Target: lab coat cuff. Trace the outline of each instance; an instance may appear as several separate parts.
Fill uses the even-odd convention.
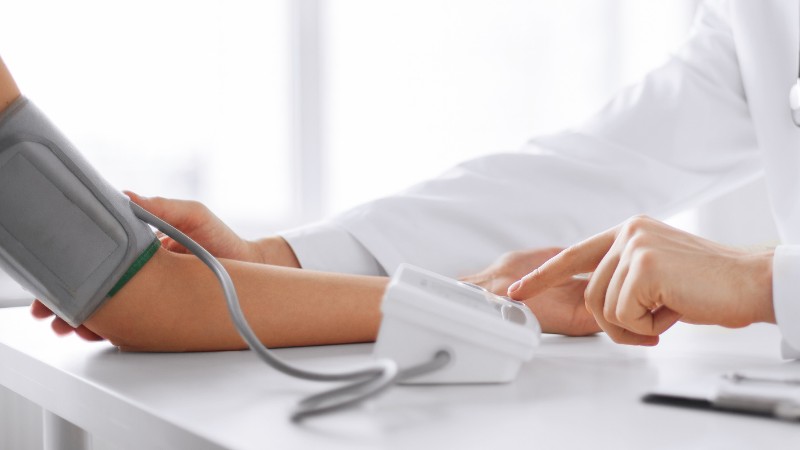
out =
[[[320,271],[367,275],[382,275],[386,273],[373,255],[356,239],[345,229],[335,224],[328,222],[320,222],[288,230],[278,233],[291,247],[303,269]]]
[[[800,285],[797,281],[800,276],[800,245],[783,245],[776,248],[773,259],[773,304],[777,323],[783,337],[782,350],[783,356],[788,359],[800,359]]]

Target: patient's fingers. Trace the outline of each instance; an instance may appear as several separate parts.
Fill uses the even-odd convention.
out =
[[[57,335],[62,336],[74,332],[80,337],[89,341],[99,341],[105,339],[83,326],[74,328],[62,319],[55,316],[50,326]],[[46,306],[38,300],[35,300],[31,305],[31,314],[38,319],[45,319],[54,315],[54,313]]]
[[[81,326],[74,330],[76,334],[83,339],[89,341],[99,341],[106,340],[102,336],[98,335],[90,330],[86,326]]]
[[[61,336],[66,335],[76,330],[66,322],[60,318],[56,317],[51,323],[51,327],[57,335]]]
[[[42,319],[47,318],[53,315],[53,312],[42,303],[38,300],[34,300],[31,306],[31,313],[35,318]]]

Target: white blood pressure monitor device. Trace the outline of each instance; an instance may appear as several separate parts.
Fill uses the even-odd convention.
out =
[[[439,370],[405,380],[402,383],[492,383],[512,381],[518,373],[522,363],[531,359],[540,341],[541,330],[537,319],[525,304],[492,293],[476,285],[459,281],[407,264],[402,264],[390,281],[382,302],[383,318],[374,351],[376,356],[394,360],[401,370],[427,361],[439,350],[450,354],[449,364]]]

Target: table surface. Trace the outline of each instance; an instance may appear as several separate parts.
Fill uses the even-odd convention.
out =
[[[0,271],[0,307],[22,306],[30,304],[33,299],[32,295],[21,288],[17,283],[1,270]]]
[[[615,345],[604,335],[582,338],[546,335],[534,359],[524,365],[515,383],[494,385],[400,386],[359,408],[295,425],[288,420],[289,413],[300,398],[330,387],[324,384],[291,379],[262,364],[250,351],[179,354],[122,353],[107,343],[87,343],[76,337],[59,338],[49,331],[48,323],[33,320],[25,308],[0,309],[0,383],[105,440],[133,448],[442,448],[508,448],[514,446],[563,449],[581,448],[720,449],[785,448],[800,442],[800,424],[744,415],[643,404],[641,396],[658,385],[739,369],[783,364],[779,354],[780,337],[775,326],[757,325],[738,330],[678,324],[664,335],[659,347],[646,348]],[[370,359],[371,344],[281,349],[278,355],[300,366],[319,369],[340,367]]]

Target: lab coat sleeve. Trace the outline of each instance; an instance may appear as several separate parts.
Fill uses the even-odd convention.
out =
[[[773,303],[776,320],[783,337],[782,352],[784,357],[788,359],[800,359],[800,286],[797,282],[798,275],[800,275],[800,246],[794,245],[783,245],[776,248],[773,259]]]
[[[664,218],[681,209],[720,194],[761,175],[762,168],[739,69],[734,42],[728,22],[728,4],[722,0],[702,4],[688,40],[666,62],[635,85],[624,90],[593,118],[573,129],[532,140],[520,152],[495,154],[464,162],[440,176],[392,196],[370,202],[331,219],[364,246],[390,275],[405,261],[453,277],[478,272],[506,251],[547,246],[566,246],[615,225],[633,215],[643,213]]]
[[[335,224],[320,222],[285,231],[278,234],[290,245],[303,269],[366,275],[387,275],[372,254],[346,230]]]

